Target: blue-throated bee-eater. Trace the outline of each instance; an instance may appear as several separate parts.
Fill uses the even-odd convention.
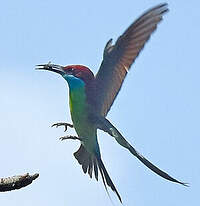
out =
[[[88,173],[91,178],[93,173],[97,181],[99,171],[100,173],[107,192],[107,185],[116,193],[121,203],[122,201],[120,195],[112,181],[105,167],[101,158],[100,150],[97,138],[97,129],[103,130],[113,137],[119,144],[127,149],[152,171],[164,178],[170,181],[185,185],[186,184],[175,179],[154,165],[132,147],[122,135],[112,124],[106,117],[115,99],[132,64],[150,37],[157,27],[157,24],[162,20],[162,16],[168,11],[167,4],[163,3],[147,11],[128,27],[128,29],[119,37],[114,45],[112,45],[112,39],[109,40],[105,47],[102,62],[99,70],[95,76],[89,68],[81,65],[76,65],[62,66],[49,63],[47,64],[38,65],[37,69],[47,70],[60,74],[67,82],[69,86],[69,100],[71,116],[73,125],[66,123],[57,123],[52,126],[59,126],[63,125],[67,130],[67,126],[74,127],[78,136],[66,136],[61,139],[76,139],[80,140],[81,146],[74,154],[75,157],[82,166],[84,173]]]

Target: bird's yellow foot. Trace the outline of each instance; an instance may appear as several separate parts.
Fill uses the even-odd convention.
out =
[[[68,136],[64,136],[59,138],[61,141],[69,139],[78,140],[82,141],[80,140],[82,139],[76,136],[72,136],[70,135]]]
[[[61,126],[64,126],[65,128],[64,132],[67,131],[67,127],[69,126],[69,127],[73,128],[73,125],[68,123],[60,122],[61,123],[56,123],[51,126],[52,127],[56,126],[55,127],[57,128]]]

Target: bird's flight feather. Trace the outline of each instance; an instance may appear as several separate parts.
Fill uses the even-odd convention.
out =
[[[138,55],[143,48],[152,33],[156,28],[158,23],[162,20],[162,16],[168,11],[167,4],[165,3],[157,6],[147,11],[134,22],[129,27],[116,41],[115,45],[112,45],[112,39],[107,42],[104,52],[104,56],[99,70],[96,76],[96,97],[97,101],[96,108],[96,112],[103,116],[106,116],[112,105],[120,89],[128,71]]]

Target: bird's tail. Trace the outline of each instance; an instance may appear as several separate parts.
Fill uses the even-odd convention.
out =
[[[75,157],[79,163],[82,167],[84,173],[88,173],[90,177],[91,178],[92,178],[93,170],[96,179],[98,182],[98,172],[99,170],[102,177],[103,183],[105,187],[107,193],[108,193],[107,186],[108,186],[115,192],[119,199],[122,204],[121,196],[120,198],[120,196],[108,173],[103,163],[103,162],[99,156],[99,155],[92,154],[88,152],[82,144],[81,144],[80,148],[74,154]]]
[[[165,172],[163,171],[153,164],[138,152],[135,148],[131,146],[121,134],[108,120],[104,118],[105,119],[99,119],[99,128],[108,133],[116,139],[116,140],[119,144],[127,149],[135,156],[145,165],[151,170],[160,176],[170,181],[175,182],[181,184],[185,186],[188,186],[188,184],[183,182],[179,181],[176,179],[172,177]]]

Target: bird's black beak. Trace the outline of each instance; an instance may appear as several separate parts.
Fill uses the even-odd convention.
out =
[[[39,70],[45,70],[55,72],[61,75],[65,74],[65,73],[63,69],[64,67],[59,65],[51,64],[51,62],[47,63],[49,64],[42,64],[36,65],[36,68],[34,69]]]

